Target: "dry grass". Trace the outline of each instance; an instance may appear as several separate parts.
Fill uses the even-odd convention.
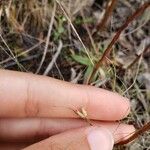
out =
[[[103,54],[110,41],[118,29],[129,16],[147,0],[132,0],[126,1],[118,0],[116,7],[113,12],[108,25],[108,29],[98,32],[93,37],[92,35],[98,24],[102,19],[108,1],[104,1],[103,4],[92,4],[95,0],[63,0],[58,4],[61,1],[35,0],[8,0],[6,1],[0,1],[0,64],[1,68],[11,69],[21,71],[37,73],[76,83],[86,83],[95,65]],[[149,22],[150,17],[148,11],[131,23],[127,29],[121,33],[121,35],[117,42],[113,47],[111,55],[106,64],[100,67],[91,84],[95,86],[111,90],[119,93],[130,98],[132,107],[129,117],[125,119],[126,122],[135,124],[137,128],[143,126],[145,123],[150,121],[150,83],[150,53],[149,48],[145,51],[150,42],[149,35]],[[132,150],[150,149],[150,131],[140,137],[138,140],[122,148],[115,148],[118,149],[127,149]]]

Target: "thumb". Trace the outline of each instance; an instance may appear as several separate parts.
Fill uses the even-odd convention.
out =
[[[24,149],[25,150],[39,150],[43,149],[48,150],[75,150],[79,149],[86,150],[112,150],[113,148],[114,140],[112,135],[107,129],[95,127],[88,127],[90,128],[85,128],[77,129],[58,134],[40,142]]]
[[[112,133],[110,133],[110,131],[104,128],[98,128],[96,129],[90,131],[92,132],[89,132],[87,138],[89,145],[90,149],[93,150],[112,150],[113,148],[114,143],[114,139],[112,135]]]

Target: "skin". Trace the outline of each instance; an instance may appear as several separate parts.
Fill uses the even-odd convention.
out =
[[[81,85],[74,84],[58,80],[48,77],[38,75],[34,75],[29,73],[22,73],[13,71],[1,70],[0,73],[0,149],[7,149],[14,150],[24,148],[27,150],[50,149],[65,149],[68,144],[70,149],[77,149],[81,148],[87,150],[91,149],[87,141],[87,137],[91,130],[98,130],[98,132],[103,128],[107,129],[113,136],[113,140],[116,142],[120,140],[123,140],[126,136],[134,131],[134,127],[130,125],[122,124],[115,122],[122,119],[127,116],[130,111],[130,104],[128,99],[121,96],[116,93],[97,88],[91,86]],[[78,110],[80,109],[83,108],[87,111],[89,120],[90,118],[95,126],[90,127],[88,123],[81,119],[79,119],[79,116],[75,114],[73,110]]]

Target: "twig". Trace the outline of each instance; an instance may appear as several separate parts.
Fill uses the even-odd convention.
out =
[[[62,49],[63,43],[62,45],[62,41],[59,41],[59,45],[57,51],[53,57],[52,61],[50,62],[43,75],[48,75],[48,74],[52,68],[56,61]]]
[[[61,71],[58,65],[57,66],[57,62],[55,60],[54,64],[60,76],[60,79],[64,81],[65,81],[65,80]]]
[[[122,145],[127,144],[131,142],[137,138],[142,134],[149,130],[150,130],[150,122],[148,122],[148,123],[143,126],[143,127],[139,129],[131,136],[127,139],[119,142],[115,145]]]
[[[13,53],[9,46],[8,45],[5,40],[0,33],[0,37],[2,41],[10,53],[12,55],[10,55],[7,53],[12,59],[13,60],[14,60],[21,70],[23,69],[24,71],[28,71],[23,67],[25,66],[21,65],[16,57]]]
[[[97,50],[96,46],[94,42],[94,40],[90,31],[88,25],[84,22],[84,25],[90,40],[92,46],[95,53],[97,54]],[[84,21],[85,18],[85,16],[83,11],[81,11],[81,14],[83,18]]]
[[[22,52],[16,56],[14,57],[18,58],[30,52],[39,46],[44,42],[42,41],[40,42],[28,49]],[[0,62],[0,66],[1,65],[10,61],[14,59],[11,57],[8,58]]]
[[[96,28],[97,28],[97,31],[101,31],[105,28],[112,13],[117,3],[117,0],[109,0],[109,2],[107,4],[105,13],[103,19],[102,18],[101,22],[99,22]]]
[[[92,80],[96,73],[98,69],[107,58],[112,50],[113,45],[116,43],[120,36],[123,30],[137,17],[145,11],[145,9],[146,9],[150,6],[150,2],[146,2],[148,3],[145,3],[138,9],[137,10],[134,14],[133,12],[133,16],[132,14],[127,20],[121,27],[118,31],[113,38],[111,42],[108,46],[103,55],[96,65],[95,65],[93,70],[91,74],[87,83],[89,83],[87,84],[91,83]]]
[[[127,68],[128,69],[132,67],[141,57],[141,56],[149,50],[150,46],[149,44],[146,48],[145,46],[145,48],[141,54],[136,57],[133,61]]]
[[[51,36],[52,26],[53,28],[54,19],[56,11],[56,3],[54,3],[54,6],[52,15],[51,20],[49,25],[49,29],[48,33],[45,47],[42,59],[41,60],[40,64],[36,72],[36,74],[38,74],[44,62],[48,49],[49,41]]]
[[[142,56],[141,58],[140,56],[138,66],[136,72],[133,83],[124,91],[122,95],[124,95],[133,87],[136,82],[140,68],[141,62],[142,58],[141,60]]]
[[[20,59],[19,61],[20,63],[23,62],[27,61],[32,60],[39,57],[42,53],[38,53],[38,54],[28,56],[28,57]],[[12,62],[8,63],[2,66],[4,68],[12,67],[12,66],[16,65],[16,62]]]
[[[72,29],[76,35],[83,47],[92,65],[94,66],[94,63],[85,45],[80,37],[73,24],[66,11],[63,6],[59,0],[56,0],[56,1],[60,7],[68,21]]]

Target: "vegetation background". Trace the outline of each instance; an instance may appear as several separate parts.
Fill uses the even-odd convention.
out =
[[[86,84],[94,68],[94,66],[103,55],[108,45],[118,30],[132,13],[133,14],[141,5],[149,1],[147,0],[75,0],[0,0],[0,66],[1,68],[21,71],[44,75],[75,83]],[[149,46],[150,42],[150,10],[148,9],[137,18],[121,33],[120,37],[113,46],[110,56],[107,59],[97,70],[97,72],[90,84],[94,86],[103,88],[120,93],[121,95],[126,96],[131,100],[132,109],[130,115],[124,121],[134,124],[138,129],[146,123],[150,121],[150,50]],[[139,150],[146,150],[150,149],[150,132],[147,132],[134,142],[123,147],[116,147],[116,149]],[[114,1],[113,9],[109,9],[108,14],[105,16],[108,7]]]

